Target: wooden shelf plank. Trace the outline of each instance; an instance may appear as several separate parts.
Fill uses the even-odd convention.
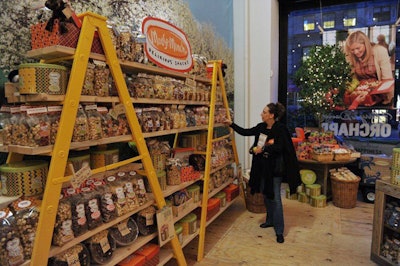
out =
[[[130,72],[139,73],[139,72],[155,74],[173,77],[181,79],[191,78],[203,83],[211,83],[211,80],[206,77],[201,77],[175,71],[164,69],[156,66],[143,64],[141,63],[124,61],[120,60],[120,64],[123,71]],[[58,60],[56,58],[62,58],[72,56],[75,54],[75,48],[68,47],[56,45],[57,46],[52,46],[31,50],[27,52],[27,57],[41,59],[46,60],[49,62]],[[94,53],[90,53],[90,58],[103,61],[107,61],[104,55]]]
[[[118,247],[118,248],[114,250],[113,255],[111,261],[108,262],[107,265],[115,265],[123,260],[128,256],[133,253],[156,237],[157,237],[157,232],[154,233],[146,236],[140,236],[130,245],[122,247]]]

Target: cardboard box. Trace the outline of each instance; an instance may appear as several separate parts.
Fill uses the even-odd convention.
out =
[[[159,263],[159,255],[160,247],[157,245],[152,243],[148,243],[135,252],[135,254],[138,254],[146,257],[146,259],[144,265],[145,266],[157,266]]]
[[[227,202],[229,202],[231,201],[239,195],[239,189],[238,185],[232,184],[231,184],[228,186],[223,190],[226,194],[226,198]]]
[[[121,266],[142,266],[145,264],[146,258],[144,255],[137,254],[133,253],[135,254],[132,254],[116,265]]]
[[[178,206],[172,206],[172,209],[174,217],[177,217],[191,207],[193,203],[193,198],[190,198],[189,200]]]
[[[367,184],[374,184],[377,179],[390,180],[391,176],[391,172],[392,158],[391,156],[382,155],[368,154],[362,154],[360,158],[359,168],[361,169],[363,173],[361,182]]]

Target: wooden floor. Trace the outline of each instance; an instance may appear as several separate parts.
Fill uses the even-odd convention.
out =
[[[302,203],[295,200],[283,199],[285,223],[285,243],[277,244],[273,228],[262,229],[258,225],[264,221],[265,214],[258,214],[247,211],[243,199],[239,198],[224,213],[207,228],[204,259],[197,263],[198,237],[184,248],[185,257],[188,265],[215,265],[219,266],[252,265],[256,266],[265,265],[377,265],[370,260],[370,252],[372,231],[373,205],[359,201],[354,209],[342,209],[334,206],[330,200],[325,208],[315,208],[306,203]],[[176,265],[176,261],[171,260],[167,266]]]

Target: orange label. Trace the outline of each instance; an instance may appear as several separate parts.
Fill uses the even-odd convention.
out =
[[[176,34],[163,28],[156,26],[149,26],[147,36],[148,39],[157,50],[166,54],[172,56],[176,58],[185,59],[188,54],[188,50],[184,40],[182,39]]]
[[[157,18],[148,17],[144,19],[142,26],[142,31],[146,36],[145,51],[149,60],[161,67],[176,71],[185,72],[190,71],[193,66],[193,62],[192,58],[190,45],[184,32],[168,22]]]

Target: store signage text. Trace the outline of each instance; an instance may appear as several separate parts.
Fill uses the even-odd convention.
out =
[[[392,115],[390,113],[380,114],[369,113],[367,114],[360,114],[356,112],[344,111],[339,114],[328,114],[323,116],[323,121],[320,126],[326,131],[332,131],[336,135],[340,136],[357,137],[377,137],[386,138],[391,136],[391,125],[387,123],[374,123],[368,122],[374,120],[389,121],[392,119]]]
[[[186,37],[185,33],[173,25],[167,22],[157,18],[148,17],[144,19],[142,26],[142,31],[146,36],[145,52],[148,58],[158,66],[172,70],[183,72],[187,72],[191,70],[193,64],[190,45]]]

